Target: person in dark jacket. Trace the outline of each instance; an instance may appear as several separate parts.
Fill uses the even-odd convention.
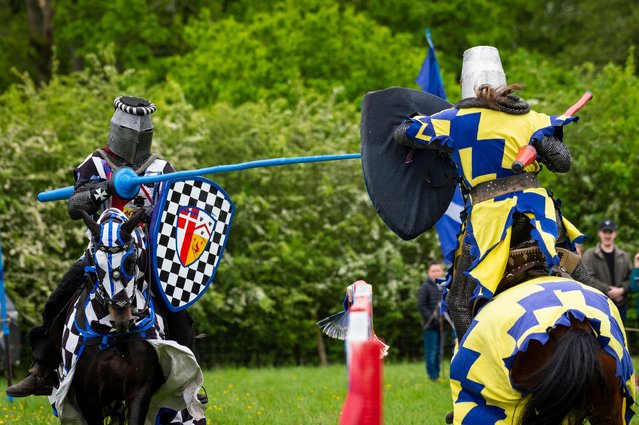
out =
[[[618,309],[623,322],[625,323],[627,310],[627,295],[630,290],[630,278],[633,267],[631,256],[626,252],[615,246],[615,241],[617,234],[617,226],[612,220],[606,219],[600,223],[598,234],[599,244],[595,247],[589,249],[583,254],[582,261],[592,278],[593,286],[606,294],[614,302]]]
[[[426,372],[430,380],[436,380],[439,378],[441,358],[441,345],[442,331],[440,309],[442,295],[440,287],[436,284],[436,279],[443,277],[444,273],[443,266],[439,263],[430,263],[428,269],[428,277],[421,286],[418,292],[417,302],[419,311],[422,318]]]
[[[634,266],[632,270],[629,284],[630,292],[635,294],[639,292],[639,252],[634,254],[633,264]],[[639,317],[639,301],[637,301],[635,307],[637,314],[638,319]]]

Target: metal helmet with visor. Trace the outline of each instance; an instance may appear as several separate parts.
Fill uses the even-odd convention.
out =
[[[110,122],[110,127],[107,144],[107,148],[114,154],[130,164],[135,165],[145,161],[150,156],[153,133],[153,126],[151,114],[156,111],[156,106],[151,102],[142,98],[127,96],[120,96],[114,100],[114,105],[115,111]]]

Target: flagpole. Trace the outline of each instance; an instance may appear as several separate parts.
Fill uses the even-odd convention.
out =
[[[436,75],[439,85],[442,89],[443,97],[446,100],[448,100],[443,89],[444,85],[443,86],[443,81],[439,67],[439,65],[435,56],[435,62],[437,70]],[[425,35],[430,48],[433,52],[433,55],[435,55],[435,49],[434,45],[429,28],[425,28]],[[432,93],[435,94],[437,93]]]
[[[7,378],[8,387],[12,385],[12,370],[11,366],[12,362],[11,356],[10,337],[10,331],[7,312],[3,265],[2,258],[2,251],[1,240],[0,243],[0,315],[2,323],[3,341],[4,341]]]

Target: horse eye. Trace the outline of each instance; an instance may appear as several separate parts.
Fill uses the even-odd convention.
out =
[[[123,265],[124,271],[126,274],[130,276],[134,274],[137,261],[137,257],[135,254],[131,254],[126,257],[126,258]]]

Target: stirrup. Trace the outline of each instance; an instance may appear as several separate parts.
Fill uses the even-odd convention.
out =
[[[196,396],[199,402],[203,404],[207,404],[208,402],[208,394],[205,388],[201,386],[201,390],[204,391],[204,394],[200,393],[199,392]]]

